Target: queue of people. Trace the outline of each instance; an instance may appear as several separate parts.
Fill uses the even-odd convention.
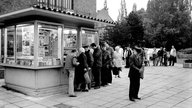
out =
[[[99,46],[94,43],[93,43],[89,46],[84,46],[83,48],[79,48],[77,52],[77,50],[73,50],[67,55],[64,68],[68,75],[69,79],[69,87],[68,91],[69,97],[76,97],[74,91],[78,91],[87,92],[93,87],[94,89],[98,89],[102,86],[112,85],[112,74],[114,74],[116,79],[116,77],[120,78],[120,71],[122,71],[122,64],[123,52],[121,47],[120,49],[120,46],[115,47],[115,52],[106,42],[102,42]]]

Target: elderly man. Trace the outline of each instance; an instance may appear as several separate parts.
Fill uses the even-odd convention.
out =
[[[101,74],[102,60],[102,52],[100,48],[94,43],[93,42],[90,46],[94,49],[93,55],[94,61],[92,70],[93,69],[92,73],[93,71],[93,73],[95,84],[95,89],[99,89],[101,85]]]

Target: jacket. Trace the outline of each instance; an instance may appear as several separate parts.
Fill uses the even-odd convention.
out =
[[[129,72],[128,77],[132,77],[133,78],[138,77],[136,78],[140,77],[139,69],[143,68],[142,67],[142,62],[143,64],[142,57],[141,55],[136,56],[134,53],[130,58],[129,61],[130,65],[130,69]]]
[[[93,67],[102,67],[102,54],[101,49],[97,47],[98,48],[94,49],[93,56],[94,60]]]
[[[92,67],[93,65],[94,59],[92,53],[90,51],[86,51],[85,54],[87,58],[87,61],[88,67]]]

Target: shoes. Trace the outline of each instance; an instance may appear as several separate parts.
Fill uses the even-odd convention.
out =
[[[83,90],[80,89],[75,89],[75,91],[79,92]]]
[[[88,92],[90,90],[86,89],[83,89],[82,92]]]
[[[135,98],[134,99],[142,100],[140,99],[142,98],[137,97]]]
[[[78,97],[75,95],[69,95],[69,97]]]
[[[94,89],[99,89],[100,87],[101,86],[98,86],[94,87]]]
[[[129,99],[129,100],[134,102],[136,101],[132,98]]]
[[[113,85],[110,83],[106,84],[109,85]]]
[[[121,78],[119,75],[118,78]]]

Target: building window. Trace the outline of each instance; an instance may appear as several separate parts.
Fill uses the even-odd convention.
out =
[[[38,66],[49,66],[60,65],[61,63],[61,42],[62,28],[63,27],[59,26],[48,24],[39,23],[38,25],[39,37],[39,44],[38,51],[39,49],[38,56]]]

